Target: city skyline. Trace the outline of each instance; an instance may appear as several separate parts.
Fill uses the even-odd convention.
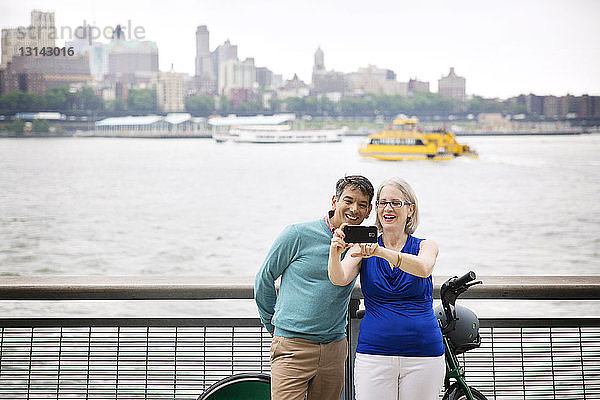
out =
[[[530,93],[541,95],[600,95],[600,53],[595,42],[600,35],[600,26],[593,21],[600,15],[600,2],[580,0],[569,3],[561,1],[532,1],[525,4],[511,0],[503,3],[482,5],[471,1],[446,2],[426,1],[421,4],[376,1],[367,8],[360,2],[339,2],[274,5],[261,1],[248,4],[233,0],[225,4],[209,2],[194,3],[182,0],[145,6],[142,2],[119,3],[113,0],[76,2],[27,0],[17,2],[10,0],[3,7],[0,24],[4,28],[29,25],[29,12],[33,9],[55,12],[56,28],[68,26],[73,30],[84,22],[100,27],[131,24],[135,27],[143,27],[144,40],[154,41],[158,44],[160,70],[168,71],[173,63],[175,71],[194,75],[195,57],[195,32],[198,25],[206,25],[210,33],[210,50],[228,40],[237,45],[239,58],[253,57],[257,66],[266,67],[289,80],[295,73],[306,82],[311,81],[314,53],[319,46],[324,51],[326,69],[349,73],[371,64],[393,70],[400,82],[414,78],[429,82],[433,91],[437,91],[437,80],[448,73],[450,67],[454,67],[457,74],[467,79],[467,94],[503,98]],[[56,45],[63,45],[65,40],[59,38]]]

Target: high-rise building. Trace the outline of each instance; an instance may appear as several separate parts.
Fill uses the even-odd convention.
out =
[[[87,25],[79,26],[74,30],[74,40],[65,42],[65,47],[69,47],[73,48],[74,53],[83,55],[87,53],[90,49],[93,43],[91,35],[91,26]]]
[[[324,53],[319,46],[314,55],[314,61],[313,72],[320,71],[325,71],[324,57]]]
[[[256,70],[256,80],[260,88],[272,88],[273,86],[273,72],[269,69],[265,67],[257,67]]]
[[[90,71],[93,77],[98,81],[102,81],[109,72],[109,48],[107,44],[100,43],[94,42],[89,51],[89,57]]]
[[[105,44],[93,41],[91,33],[92,26],[88,25],[83,25],[76,28],[74,32],[75,39],[65,43],[65,47],[69,48],[73,48],[74,53],[80,55],[86,55],[89,61],[90,71],[95,80],[100,81],[104,79],[105,75],[109,73],[108,54],[109,50],[109,46]]]
[[[579,97],[577,102],[576,109],[577,117],[582,118],[590,118],[594,116],[594,108],[600,112],[600,96],[590,96],[587,94],[585,94]]]
[[[558,119],[560,115],[560,101],[558,97],[554,96],[544,96],[543,101],[543,114],[545,118],[552,119]]]
[[[55,47],[56,30],[54,16],[54,12],[45,12],[34,9],[31,13],[31,23],[29,27],[8,28],[2,29],[1,36],[1,63],[0,68],[5,68],[14,55],[21,55],[20,47],[24,48],[28,47],[41,49],[45,47]]]
[[[438,94],[443,97],[464,100],[466,95],[466,78],[455,75],[454,67],[451,67],[448,75],[438,80]]]
[[[340,72],[326,70],[324,60],[324,53],[319,46],[314,55],[314,63],[312,77],[312,88],[311,92],[314,94],[333,93],[331,92],[344,93],[345,91],[345,83],[344,74]]]
[[[157,104],[160,110],[166,112],[179,112],[184,111],[184,80],[181,74],[172,71],[170,72],[160,72],[155,75],[154,82],[156,89],[156,94]]]
[[[108,67],[111,78],[128,84],[135,85],[141,82],[147,83],[159,71],[158,56],[158,48],[155,42],[147,41],[125,40],[119,25],[117,27],[112,39],[108,46]]]
[[[590,96],[591,98],[592,108],[591,117],[594,118],[600,118],[600,96]]]
[[[10,62],[13,56],[20,55],[19,47],[26,47],[29,45],[23,35],[18,29],[8,28],[10,29],[2,29],[1,36],[1,60],[0,69],[3,69],[7,67],[8,62]]]
[[[234,60],[238,61],[237,49],[237,45],[232,45],[228,39],[223,44],[219,46],[211,53],[211,57],[214,75],[219,81],[220,65],[229,60]]]
[[[528,94],[525,99],[525,104],[527,109],[527,113],[531,116],[535,118],[540,116],[544,114],[544,96],[539,96],[532,94]]]
[[[191,94],[214,95],[217,93],[217,71],[214,64],[215,60],[215,56],[211,53],[210,49],[209,32],[206,25],[197,26],[196,35],[196,47],[195,70],[195,75],[192,81],[193,84],[190,90]]]
[[[218,79],[218,91],[219,95],[229,95],[231,89],[248,89],[252,90],[256,88],[256,70],[253,58],[248,58],[242,62],[236,59],[229,59],[221,63],[220,64]]]
[[[215,79],[215,72],[212,63],[212,59],[209,44],[209,32],[206,25],[197,26],[196,35],[196,47],[195,70],[195,75],[204,79]]]

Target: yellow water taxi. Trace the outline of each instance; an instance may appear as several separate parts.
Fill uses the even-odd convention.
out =
[[[393,121],[393,125],[388,129],[369,135],[366,142],[360,147],[359,152],[361,156],[384,160],[422,160],[426,159],[437,160],[447,160],[462,156],[477,158],[477,153],[466,145],[462,145],[457,142],[453,133],[442,129],[426,132],[417,127],[419,120],[415,118],[401,118]]]

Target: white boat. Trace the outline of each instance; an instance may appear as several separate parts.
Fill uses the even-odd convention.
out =
[[[278,114],[271,116],[239,117],[211,118],[208,123],[213,126],[213,130],[212,137],[218,142],[261,143],[321,143],[340,142],[345,129],[295,129],[291,126],[291,122],[295,120],[295,114]]]
[[[289,125],[276,125],[272,126],[266,125],[248,125],[250,126],[231,127],[227,132],[213,133],[213,138],[218,142],[262,143],[318,143],[341,142],[344,129],[301,130],[292,129]]]

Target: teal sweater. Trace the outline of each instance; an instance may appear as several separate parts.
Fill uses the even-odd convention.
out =
[[[255,279],[255,299],[262,322],[268,331],[284,337],[298,337],[324,343],[344,338],[347,321],[347,311],[351,293],[354,286],[354,281],[346,286],[334,286],[328,278],[328,257],[332,234],[322,218],[318,220],[287,226],[275,241]],[[275,280],[281,276],[279,292],[275,291]]]

